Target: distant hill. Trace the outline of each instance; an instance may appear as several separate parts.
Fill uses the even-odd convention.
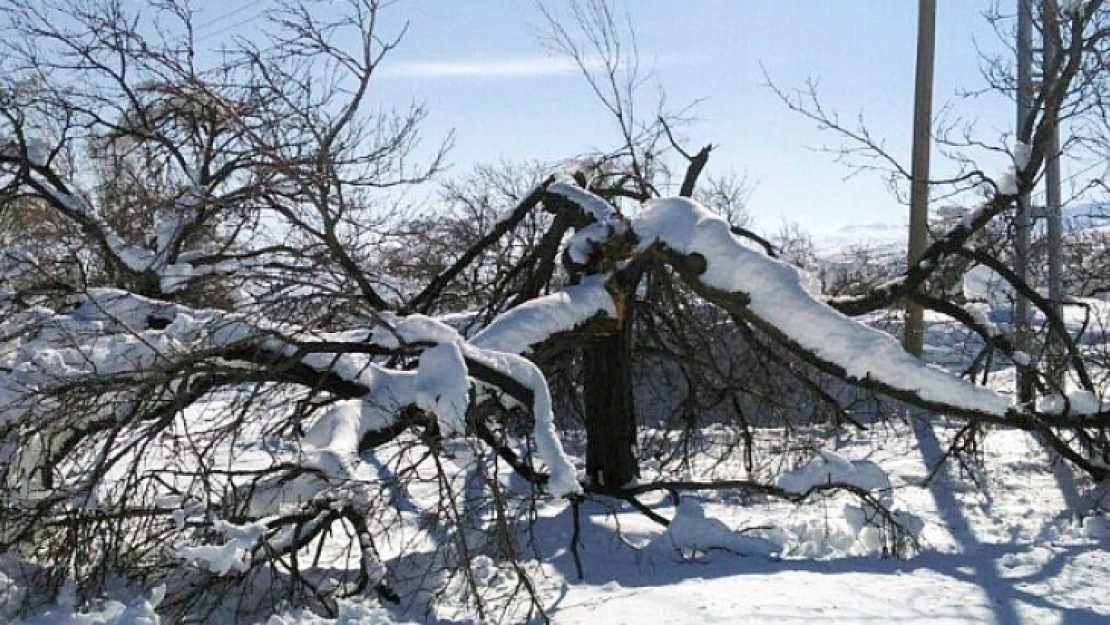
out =
[[[821,256],[836,257],[842,251],[865,249],[876,251],[884,250],[890,253],[905,249],[907,233],[907,224],[874,222],[865,224],[852,224],[846,225],[829,234],[815,235],[813,239]],[[1110,204],[1088,202],[1064,207],[1064,228],[1069,231],[1110,228]],[[933,211],[937,215],[958,213],[952,208],[942,207]],[[1044,229],[1044,219],[1038,219],[1037,224],[1038,230]]]
[[[903,245],[906,237],[906,226],[902,224],[880,223],[876,222],[868,224],[855,224],[843,226],[831,234],[816,236],[814,242],[820,250],[827,252],[845,248],[872,247],[880,247],[895,244]]]

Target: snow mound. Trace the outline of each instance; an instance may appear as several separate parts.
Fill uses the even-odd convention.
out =
[[[851,461],[832,451],[823,450],[807,463],[780,476],[777,483],[779,487],[791,492],[802,493],[825,484],[845,484],[870,492],[878,502],[844,503],[839,518],[811,519],[775,531],[776,538],[781,538],[787,556],[809,558],[836,558],[850,556],[885,555],[896,549],[902,551],[902,546],[894,544],[905,538],[915,539],[925,527],[923,521],[915,515],[893,509],[895,503],[889,476],[877,463],[866,460]]]
[[[813,459],[798,468],[785,472],[779,476],[777,483],[780,488],[797,493],[801,493],[818,486],[834,483],[847,484],[876,494],[885,505],[892,501],[891,484],[888,474],[874,462],[863,460],[851,461],[832,451],[822,450]]]
[[[302,609],[292,610],[269,618],[263,625],[401,625],[402,621],[395,620],[388,610],[372,602],[358,602],[341,600],[336,618],[329,618],[321,617],[310,611]]]
[[[836,513],[830,508],[822,518],[807,516],[782,524],[769,531],[768,536],[783,545],[782,556],[791,559],[833,560],[850,557],[884,557],[892,555],[908,556],[916,552],[915,542],[924,530],[924,521],[916,515],[903,511],[892,511],[889,519],[870,503],[861,504],[845,503]],[[890,524],[891,519],[898,525]]]
[[[127,604],[111,599],[99,603],[95,608],[81,611],[76,608],[76,590],[69,586],[62,589],[56,605],[43,610],[36,615],[14,621],[13,625],[160,625],[161,621],[155,609],[165,596],[165,586],[160,586],[152,590],[150,598],[141,597]]]
[[[1017,195],[1019,188],[1019,182],[1016,170],[1012,166],[1008,170],[994,179],[995,192],[999,195]]]
[[[649,544],[648,549],[677,550],[685,554],[689,553],[698,554],[713,550],[723,550],[746,555],[759,555],[768,556],[776,554],[781,550],[778,544],[763,538],[745,535],[733,530],[720,520],[706,516],[702,503],[696,499],[682,498],[669,527]]]

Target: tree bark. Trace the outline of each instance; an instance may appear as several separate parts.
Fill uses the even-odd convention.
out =
[[[596,489],[607,490],[618,490],[633,482],[640,474],[634,452],[636,444],[636,422],[633,401],[631,368],[630,325],[622,320],[607,320],[609,330],[598,340],[583,348],[584,377],[584,394],[587,442],[587,483]]]

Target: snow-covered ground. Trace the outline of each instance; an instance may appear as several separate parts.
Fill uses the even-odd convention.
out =
[[[906,559],[882,558],[879,531],[860,522],[859,507],[848,495],[838,495],[799,506],[740,497],[727,491],[684,497],[672,527],[666,531],[626,506],[602,500],[584,503],[580,552],[586,577],[578,581],[569,547],[572,527],[569,507],[552,503],[542,510],[537,533],[541,553],[549,554],[536,580],[551,619],[559,624],[632,623],[1010,623],[1083,625],[1110,622],[1110,594],[1104,590],[1110,573],[1107,524],[1088,486],[1055,462],[1026,433],[990,430],[981,446],[983,464],[962,475],[958,464],[949,463],[926,482],[932,460],[938,458],[955,430],[918,422],[878,426],[868,432],[824,441],[832,451],[789,475],[814,480],[814,468],[828,470],[833,480],[844,480],[845,470],[857,472],[863,486],[883,486],[874,480],[878,466],[888,475],[891,490],[875,492],[892,503],[910,527],[919,528],[920,551]],[[75,615],[63,604],[18,623],[22,625],[154,623],[150,596],[125,603],[108,601],[90,615]],[[268,620],[269,625],[422,622],[424,615],[385,610],[374,603],[343,603],[339,619],[327,619],[305,612],[290,612]],[[644,500],[668,518],[677,514],[668,496]],[[476,577],[491,585],[507,582],[492,566],[488,575],[479,570]],[[739,467],[721,466],[717,472],[742,474]]]
[[[841,441],[841,454],[875,461],[889,473],[897,507],[923,520],[922,551],[908,560],[849,555],[852,527],[843,513],[843,499],[808,505],[783,514],[779,506],[740,507],[727,499],[707,498],[704,509],[733,528],[777,526],[779,530],[756,532],[787,537],[788,552],[779,556],[739,555],[718,550],[687,558],[675,550],[653,550],[641,554],[620,546],[602,531],[590,532],[584,549],[586,580],[565,585],[565,594],[551,606],[555,623],[967,623],[1090,624],[1110,622],[1110,595],[1104,591],[1110,568],[1104,519],[1066,468],[1054,466],[1046,454],[1025,433],[990,431],[984,443],[984,467],[974,478],[942,470],[926,485],[927,458],[938,458],[951,431],[920,424],[915,427],[903,426],[878,438]],[[621,524],[627,534],[644,525],[629,515]],[[600,513],[592,517],[594,523],[611,525]]]

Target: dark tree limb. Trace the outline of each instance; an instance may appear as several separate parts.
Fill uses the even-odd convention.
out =
[[[968,222],[962,223],[928,246],[917,263],[907,269],[904,275],[859,296],[831,298],[825,302],[843,314],[854,317],[870,313],[890,306],[918,290],[929,279],[948,257],[958,255],[971,236],[986,226],[990,221],[1013,205],[1018,196],[997,194],[979,209]]]
[[[522,222],[527,215],[547,196],[546,187],[553,180],[550,178],[518,203],[509,216],[499,222],[484,236],[459,257],[452,265],[434,277],[425,288],[399,309],[400,314],[409,314],[414,312],[427,313],[432,307],[443,289],[474,261],[482,253]]]
[[[750,240],[760,245],[768,256],[772,258],[778,258],[779,254],[774,245],[765,238],[746,228],[735,225],[730,225],[730,230],[733,234]]]
[[[1065,346],[1072,367],[1075,371],[1084,390],[1094,392],[1095,386],[1075,342],[1067,331],[1063,321],[1055,311],[1053,305],[1010,268],[993,256],[981,250],[963,247],[955,252],[989,268],[1000,276],[1039,310],[1045,316],[1051,330]]]

